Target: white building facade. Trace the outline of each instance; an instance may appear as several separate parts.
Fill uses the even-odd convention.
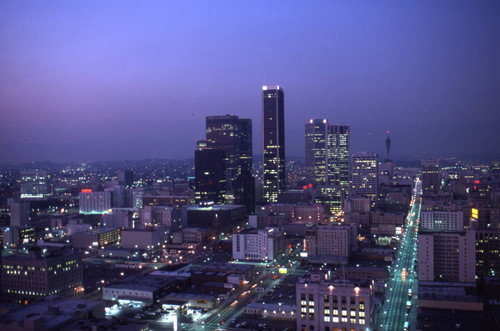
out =
[[[421,223],[422,229],[426,230],[435,231],[463,231],[464,227],[463,220],[463,211],[450,211],[437,210],[433,211],[421,211]]]
[[[108,212],[111,208],[111,198],[112,192],[107,191],[105,192],[93,192],[90,190],[82,190],[79,195],[79,202],[80,210],[79,208],[81,214],[103,214]]]
[[[321,271],[316,274],[312,272],[309,277],[302,278],[296,285],[296,308],[297,330],[350,330],[363,331],[371,329],[372,313],[374,303],[373,296],[373,283],[365,283],[361,285],[345,282],[336,282],[329,280],[328,274]]]
[[[233,244],[232,242],[233,259],[244,260],[267,261],[273,260],[281,250],[281,240],[282,232],[277,228],[267,228],[265,229],[253,229],[245,230],[239,233],[233,234]]]

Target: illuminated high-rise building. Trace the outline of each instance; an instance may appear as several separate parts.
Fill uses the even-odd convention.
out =
[[[328,181],[331,185],[340,186],[341,190],[345,198],[347,195],[349,188],[349,178],[350,172],[349,164],[350,142],[350,129],[349,125],[330,125],[328,132]]]
[[[81,214],[102,214],[106,213],[111,209],[112,201],[112,191],[94,192],[90,189],[83,189],[79,194],[79,210]]]
[[[309,183],[320,184],[326,184],[328,176],[328,129],[329,125],[326,119],[312,119],[305,123],[305,160],[307,172],[307,179]]]
[[[422,160],[422,184],[423,194],[435,194],[439,193],[439,187],[440,189],[439,182],[439,160]]]
[[[284,113],[284,90],[279,86],[263,86],[263,192],[264,200],[268,202],[277,202],[279,197],[285,190],[285,136]]]
[[[237,116],[231,115],[224,115],[220,116],[207,116],[206,121],[206,133],[205,148],[224,151],[225,155],[224,159],[226,176],[226,184],[224,200],[226,204],[230,204],[245,205],[247,213],[252,214],[255,208],[255,184],[252,172],[253,163],[252,142],[252,123],[250,119],[242,119]]]
[[[376,206],[378,189],[378,166],[377,155],[362,152],[352,155],[351,178],[351,194],[354,196],[365,196],[370,198],[372,208]]]
[[[335,213],[341,210],[342,206],[342,201],[347,197],[349,189],[349,146],[350,142],[349,135],[350,127],[346,125],[330,125],[326,119],[311,119],[305,125],[305,156],[309,182],[322,187],[319,194],[315,202],[328,204],[331,213]]]

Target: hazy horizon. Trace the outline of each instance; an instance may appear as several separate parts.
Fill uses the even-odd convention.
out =
[[[474,155],[498,155],[500,112],[500,42],[500,3],[496,1],[371,2],[231,2],[225,1],[193,2],[57,1],[32,2],[0,2],[0,43],[4,46],[0,56],[0,163],[15,164],[26,162],[52,160],[58,162],[158,158],[192,159],[197,141],[205,137],[205,116],[231,114],[253,120],[254,155],[261,154],[261,85],[280,84],[285,92],[286,155],[300,157],[304,154],[304,123],[311,118],[326,118],[332,124],[351,125],[351,154],[360,151],[374,152],[385,158],[386,131],[390,130],[392,158],[423,158]]]

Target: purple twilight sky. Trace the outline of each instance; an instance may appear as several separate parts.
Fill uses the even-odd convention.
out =
[[[500,1],[488,1],[166,1],[0,1],[0,163],[17,163],[35,160],[80,161],[152,158],[193,158],[196,140],[204,138],[205,115],[233,114],[253,119],[254,155],[261,154],[261,85],[279,84],[285,89],[286,155],[304,156],[304,122],[311,117],[327,118],[332,124],[351,124],[351,151],[377,152],[385,156],[385,131],[390,130],[393,157],[444,157],[452,155],[499,154],[500,135]]]

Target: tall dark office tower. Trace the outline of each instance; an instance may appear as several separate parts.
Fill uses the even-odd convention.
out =
[[[322,185],[327,183],[328,171],[328,127],[329,125],[326,119],[312,119],[305,123],[305,160],[307,172],[307,179],[309,183]]]
[[[285,147],[284,104],[284,90],[279,86],[263,86],[263,190],[264,200],[269,203],[278,201],[279,196],[285,191]]]
[[[226,176],[225,153],[223,150],[218,150],[206,148],[206,149],[195,150],[195,188],[196,186],[195,197],[196,201],[201,204],[222,204],[225,202],[226,184]]]
[[[386,163],[391,163],[392,161],[390,156],[391,142],[390,138],[391,137],[387,136],[386,141],[386,155],[387,155],[386,159]],[[389,134],[389,131],[387,131],[387,134]]]
[[[225,151],[226,165],[226,170],[229,178],[233,178],[236,174],[238,170],[239,150],[239,120],[237,116],[231,115],[225,115],[221,116],[206,116],[206,135],[207,147]]]
[[[439,185],[439,159],[434,160],[422,160],[422,186],[423,194],[438,194],[440,186]]]
[[[254,179],[252,175],[253,160],[252,151],[252,124],[250,119],[241,119],[233,115],[224,115],[220,116],[208,116],[206,119],[206,148],[225,151],[226,182],[226,186],[224,199],[226,204],[232,204],[245,205],[247,213],[252,214],[255,209],[255,188]]]
[[[328,175],[328,180],[331,185],[340,186],[344,198],[346,198],[349,190],[349,178],[350,174],[349,169],[350,132],[350,128],[349,125],[330,125],[328,135],[328,162],[329,166]]]
[[[117,178],[119,185],[123,185],[131,187],[133,185],[134,179],[134,174],[133,170],[127,169],[119,169],[117,172]]]
[[[252,123],[251,119],[240,119],[239,138],[239,168],[236,191],[239,193],[236,196],[235,203],[241,205],[245,205],[247,214],[254,214],[255,210],[255,179],[252,174],[253,164],[252,130]]]

